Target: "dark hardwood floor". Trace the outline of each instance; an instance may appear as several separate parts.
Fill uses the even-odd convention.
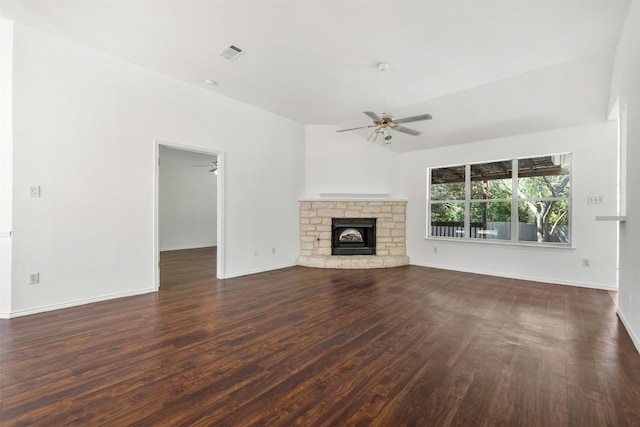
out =
[[[616,316],[614,300],[604,291],[505,279],[412,266],[375,270],[330,270],[295,267],[223,281],[215,279],[215,252],[208,249],[167,253],[162,256],[162,285],[159,292],[0,321],[0,425],[5,426],[37,425],[174,426],[288,426],[292,425],[389,426],[640,426],[640,356]]]

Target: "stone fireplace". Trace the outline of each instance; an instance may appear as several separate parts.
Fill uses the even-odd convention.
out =
[[[298,265],[325,268],[372,268],[393,267],[409,264],[409,259],[406,255],[406,200],[336,200],[316,199],[300,201],[299,207],[300,221],[300,241],[301,249]]]

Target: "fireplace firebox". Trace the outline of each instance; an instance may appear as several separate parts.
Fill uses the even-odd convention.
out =
[[[376,218],[332,218],[332,255],[376,255]]]

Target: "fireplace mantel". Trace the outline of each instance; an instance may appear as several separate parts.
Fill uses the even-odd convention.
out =
[[[409,199],[397,198],[393,198],[385,194],[376,194],[370,193],[362,194],[348,193],[350,194],[330,193],[321,193],[319,197],[314,198],[314,197],[299,199],[298,202],[324,202],[328,201],[341,202],[366,202],[370,201],[377,202],[383,201],[392,202],[407,202]]]
[[[366,199],[354,198],[349,200],[337,197],[328,198],[299,200],[300,228],[300,244],[301,250],[298,264],[304,266],[326,268],[345,268],[356,269],[393,267],[406,265],[410,262],[406,254],[406,200],[371,198]],[[331,240],[332,236],[331,227],[333,218],[376,218],[376,255],[331,255]]]

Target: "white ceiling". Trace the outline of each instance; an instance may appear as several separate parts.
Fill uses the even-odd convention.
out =
[[[371,124],[361,111],[372,110],[382,114],[383,106],[397,117],[430,112],[434,120],[405,125],[423,132],[418,138],[396,133],[390,148],[402,152],[606,120],[613,57],[629,4],[628,0],[562,0],[386,1],[190,1],[60,0],[14,1],[0,0],[1,15],[108,53],[175,78],[307,124],[335,125],[337,129]],[[236,61],[228,61],[217,54],[230,43],[246,50]],[[382,61],[392,64],[388,73],[381,73],[376,66]],[[205,79],[218,81],[218,86],[206,86]],[[369,132],[362,131],[363,141]]]

